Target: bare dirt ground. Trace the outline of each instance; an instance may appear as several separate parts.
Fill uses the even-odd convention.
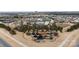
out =
[[[43,41],[45,42],[36,43],[38,42],[33,41],[31,36],[25,35],[24,34],[24,33],[16,31],[16,33],[18,34],[14,35],[9,34],[9,32],[5,30],[0,28],[0,38],[4,38],[2,39],[11,45],[11,46],[16,47],[69,47],[78,46],[75,44],[79,43],[76,41],[79,41],[79,29],[75,30],[71,32],[67,32],[59,33],[59,38],[58,36],[55,40],[51,40],[47,39]],[[67,29],[65,27],[65,29],[63,31]],[[69,28],[68,26],[67,28]]]
[[[43,41],[45,42],[36,43],[38,42],[33,41],[31,36],[27,36],[26,34],[25,39],[23,35],[24,35],[24,34],[20,32],[17,32],[17,35],[13,36],[19,38],[16,40],[18,40],[25,44],[29,46],[36,47],[55,47],[61,44],[61,42],[65,39],[63,38],[67,37],[68,33],[67,32],[63,33],[60,33],[59,37],[56,38],[56,40],[51,40],[47,39]]]
[[[24,34],[20,32],[17,32],[17,35],[14,37],[17,37],[19,41],[23,42],[25,45],[35,47],[72,47],[76,45],[77,41],[79,41],[79,29],[75,30],[71,32],[64,32],[59,34],[59,37],[56,38],[56,40],[50,40],[48,39],[43,41],[45,42],[36,43],[38,42],[33,41],[31,36],[27,36],[26,34],[25,38],[23,38]]]
[[[4,40],[12,46],[17,47],[23,46],[24,47],[28,46],[31,47],[29,46],[36,47],[55,47],[59,45],[60,43],[61,45],[61,43],[67,35],[69,33],[60,33],[59,37],[56,38],[56,40],[50,40],[48,39],[43,42],[38,43],[34,41],[33,41],[31,36],[27,36],[26,34],[25,39],[23,36],[25,35],[21,32],[17,32],[17,35],[10,35],[6,30],[2,29],[0,29],[0,37],[4,39],[2,40]]]

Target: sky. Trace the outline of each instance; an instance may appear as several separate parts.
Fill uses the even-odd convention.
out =
[[[78,0],[0,0],[0,12],[4,11],[2,12],[6,11],[10,12],[11,11],[79,11],[79,9],[78,4],[79,4]]]

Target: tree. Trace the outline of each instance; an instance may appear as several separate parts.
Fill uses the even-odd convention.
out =
[[[36,24],[35,22],[32,26],[33,33],[35,33],[36,25]]]
[[[69,32],[79,28],[79,23],[76,24],[72,26],[68,29],[67,28],[67,32]]]
[[[7,32],[8,30],[10,34],[15,35],[17,33],[15,31],[10,28],[10,27],[3,24],[0,24],[0,28],[3,28],[7,30]]]
[[[50,25],[50,30],[53,30],[57,32],[58,31],[58,27],[57,27],[56,23],[52,23],[54,24]]]
[[[58,29],[61,33],[63,29],[63,28],[59,26]]]

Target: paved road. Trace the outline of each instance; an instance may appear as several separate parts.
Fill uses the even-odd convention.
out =
[[[58,47],[61,47],[66,46],[64,45],[70,41],[72,40],[70,40],[73,35],[77,33],[78,33],[79,29],[77,30],[76,30],[72,32],[69,34],[68,35],[64,40]]]
[[[73,39],[69,46],[74,47],[79,47],[79,33],[77,33]]]
[[[18,40],[12,37],[10,37],[12,36],[6,33],[2,30],[0,30],[1,35],[2,34],[6,37],[7,37],[11,40],[15,42],[17,43],[15,44],[22,46],[22,47],[26,47],[28,46],[24,44]],[[7,39],[6,38],[6,40],[7,40]],[[11,42],[10,41],[10,43],[11,43]]]
[[[11,45],[7,43],[7,42],[0,38],[0,46],[5,47],[11,47]]]

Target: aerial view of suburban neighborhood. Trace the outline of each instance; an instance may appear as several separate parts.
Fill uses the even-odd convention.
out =
[[[33,12],[0,12],[0,47],[79,47],[79,12],[77,11],[69,11],[53,12],[43,12],[35,11]]]

